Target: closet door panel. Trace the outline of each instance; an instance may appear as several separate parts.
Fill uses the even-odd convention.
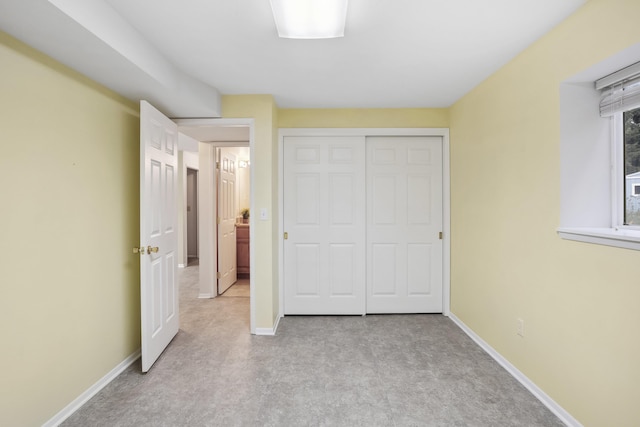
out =
[[[283,210],[284,226],[287,237],[284,243],[284,314],[364,314],[365,308],[365,146],[363,137],[285,137],[284,142],[284,203]]]
[[[442,312],[442,241],[439,237],[442,227],[442,138],[438,137],[367,137],[367,313],[423,313]]]

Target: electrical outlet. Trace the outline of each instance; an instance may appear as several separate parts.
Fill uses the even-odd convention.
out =
[[[517,334],[522,337],[524,337],[524,320],[520,318],[518,318],[517,321]]]
[[[268,213],[266,208],[261,208],[260,211],[260,220],[268,220]]]

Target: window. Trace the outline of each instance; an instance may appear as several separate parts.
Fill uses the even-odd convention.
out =
[[[600,104],[600,117],[612,117],[614,129],[612,139],[614,153],[621,153],[613,156],[614,183],[613,187],[614,195],[612,202],[614,206],[614,213],[617,209],[621,214],[614,216],[614,226],[625,227],[640,227],[640,206],[637,199],[634,195],[634,184],[640,184],[636,174],[640,171],[640,63],[636,63],[600,79],[595,82],[596,89],[600,89],[602,93]]]
[[[562,83],[560,87],[561,157],[561,200],[560,225],[557,230],[560,238],[640,250],[640,63],[627,66],[640,58],[640,43],[574,76]]]
[[[630,226],[640,226],[640,202],[639,198],[640,194],[640,108],[623,112],[624,158],[624,178],[625,182],[624,189],[624,224]]]

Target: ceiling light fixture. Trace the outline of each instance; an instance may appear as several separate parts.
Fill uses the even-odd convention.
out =
[[[346,18],[348,0],[270,0],[271,5],[279,37],[283,38],[316,39],[343,37]]]

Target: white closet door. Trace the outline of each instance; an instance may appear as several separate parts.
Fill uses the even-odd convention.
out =
[[[284,242],[284,314],[365,314],[365,150],[364,137],[333,137],[284,137],[284,226],[288,237]]]
[[[367,137],[367,313],[421,313],[442,312],[442,258],[443,247],[439,235],[442,229],[442,137],[415,137]]]

